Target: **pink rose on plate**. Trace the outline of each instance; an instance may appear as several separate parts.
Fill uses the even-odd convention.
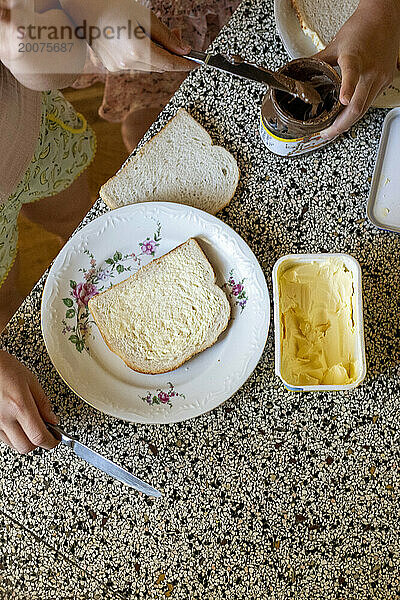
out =
[[[168,403],[169,399],[169,397],[167,393],[163,392],[159,392],[158,395],[158,397],[161,403],[165,404]]]
[[[73,290],[73,295],[77,301],[78,307],[83,307],[87,306],[88,302],[91,298],[99,293],[95,285],[91,283],[86,282],[84,283],[79,283]]]
[[[243,291],[244,287],[241,283],[236,283],[232,288],[232,294],[235,296],[237,296]]]
[[[142,241],[141,248],[143,253],[148,255],[152,255],[155,250],[156,246],[156,242],[152,240],[147,240],[143,242]]]

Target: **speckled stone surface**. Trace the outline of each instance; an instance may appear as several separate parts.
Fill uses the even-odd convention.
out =
[[[34,370],[48,393],[65,429],[160,488],[165,495],[157,502],[130,491],[80,461],[63,448],[22,457],[1,446],[0,508],[85,572],[88,578],[128,599],[172,597],[181,600],[218,599],[321,600],[400,599],[400,368],[399,364],[400,236],[374,228],[365,218],[368,191],[385,111],[373,110],[347,134],[329,146],[298,159],[286,160],[268,153],[258,136],[258,114],[262,93],[257,85],[202,70],[191,74],[147,135],[155,134],[182,105],[205,126],[215,140],[236,155],[242,175],[236,196],[220,217],[242,235],[259,259],[271,291],[271,268],[278,257],[291,252],[347,251],[360,261],[363,273],[366,345],[368,373],[364,384],[350,393],[294,394],[286,391],[274,374],[273,325],[261,361],[249,381],[223,406],[195,420],[171,426],[143,426],[126,423],[101,414],[74,397],[55,372],[46,353],[40,331],[40,299],[44,278],[34,289],[2,338],[2,345]],[[275,31],[271,0],[245,0],[214,46],[220,50],[238,53],[274,68],[288,60]],[[86,219],[92,219],[106,211],[100,200]],[[54,598],[74,597],[61,591]]]
[[[90,577],[72,560],[61,555],[12,518],[0,512],[0,598],[10,600],[53,600],[57,598],[70,598],[76,600],[114,600],[122,597],[101,586],[96,579]]]

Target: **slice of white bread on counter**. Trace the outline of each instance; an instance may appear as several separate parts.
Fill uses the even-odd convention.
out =
[[[304,33],[310,37],[316,47],[320,50],[324,49],[354,12],[359,4],[358,0],[291,0],[299,20]]]
[[[229,302],[224,292],[215,282],[215,275],[212,267],[196,240],[192,238],[186,242],[145,266],[127,279],[90,299],[88,307],[108,347],[124,361],[128,367],[138,372],[150,374],[164,373],[176,369],[196,354],[213,345],[227,326],[231,311]]]
[[[121,170],[101,187],[100,196],[109,207],[113,209],[133,203],[149,201],[166,201],[186,204],[203,210],[215,214],[227,205],[234,195],[239,179],[239,170],[235,159],[228,151],[219,146],[213,146],[211,138],[205,129],[183,109],[179,109],[175,117],[171,119],[163,129],[140,149],[135,156],[128,160]]]

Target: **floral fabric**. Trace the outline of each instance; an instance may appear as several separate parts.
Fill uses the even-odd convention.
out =
[[[77,88],[87,87],[99,81],[103,81],[105,85],[103,101],[99,111],[100,116],[109,121],[119,122],[123,120],[129,112],[147,108],[161,108],[166,105],[186,76],[186,74],[177,72],[157,73],[137,72],[133,74],[125,73],[118,74],[102,73],[82,74],[73,85]],[[191,44],[194,50],[205,50],[215,38],[239,4],[241,0],[142,0],[142,4],[152,9],[159,18],[171,29],[179,29],[184,40]],[[88,70],[93,70],[94,64],[99,69],[98,60],[93,56],[92,63],[88,66]]]
[[[77,114],[71,104],[57,91],[49,91],[42,94],[42,109],[40,133],[31,162],[23,177],[12,194],[4,204],[0,205],[0,286],[3,284],[14,261],[17,253],[18,235],[18,216],[23,204],[34,202],[39,199],[57,194],[69,187],[91,162],[95,153],[96,139],[94,134],[82,115]]]

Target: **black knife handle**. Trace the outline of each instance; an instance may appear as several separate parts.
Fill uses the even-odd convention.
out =
[[[187,54],[182,57],[197,63],[203,65],[206,63],[206,60],[209,55],[207,53],[200,51],[192,50]]]
[[[59,426],[45,422],[47,428],[54,437],[62,443],[68,446],[72,447],[75,440],[75,438],[74,438],[68,434],[65,433]]]

